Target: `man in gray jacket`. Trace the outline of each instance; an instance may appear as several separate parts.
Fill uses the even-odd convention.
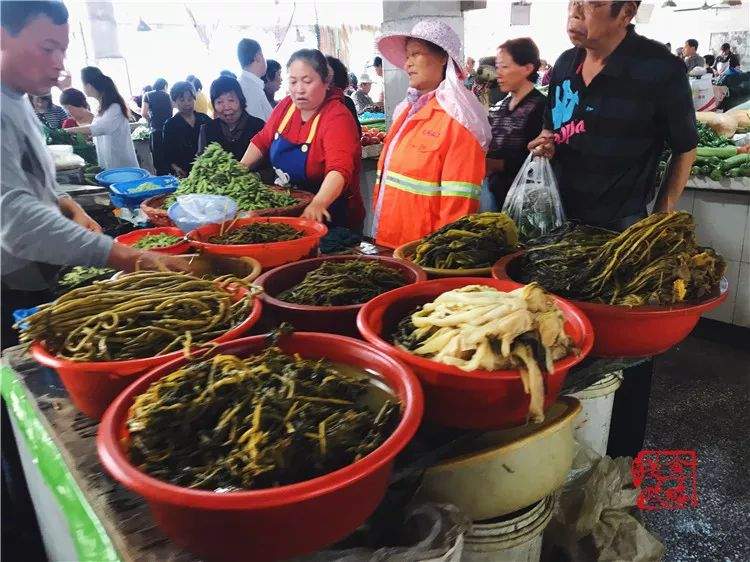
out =
[[[17,340],[12,327],[12,310],[38,305],[51,299],[50,289],[60,265],[108,266],[125,271],[163,266],[173,269],[187,270],[187,264],[184,260],[155,253],[139,251],[118,243],[101,233],[99,225],[70,197],[58,195],[55,168],[26,95],[44,95],[59,83],[68,42],[68,13],[63,3],[55,1],[41,2],[5,1],[1,2],[0,120],[2,139],[2,156],[0,174],[0,233],[2,280],[2,348]]]

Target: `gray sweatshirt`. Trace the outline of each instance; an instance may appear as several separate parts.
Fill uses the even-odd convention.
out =
[[[55,268],[44,264],[98,266],[105,264],[114,241],[107,236],[91,232],[65,217],[59,210],[55,166],[46,148],[36,117],[26,96],[3,85],[0,94],[2,154],[0,174],[0,232],[2,279],[3,285],[13,289],[35,291],[49,288]]]

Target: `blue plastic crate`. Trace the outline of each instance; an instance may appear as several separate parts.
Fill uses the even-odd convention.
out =
[[[111,203],[116,207],[123,208],[135,208],[139,206],[142,201],[149,198],[173,193],[179,186],[179,180],[175,177],[171,175],[148,177],[132,181],[115,183],[109,186]],[[133,193],[131,191],[144,183],[153,183],[160,187],[145,191],[141,191]]]
[[[13,311],[14,323],[18,324],[19,328],[26,328],[27,323],[21,322],[26,318],[37,312],[39,310],[39,306],[26,309],[18,309]]]

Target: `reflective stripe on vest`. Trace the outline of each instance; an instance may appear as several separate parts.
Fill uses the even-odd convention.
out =
[[[429,196],[449,196],[462,197],[474,199],[479,199],[482,186],[468,182],[452,181],[432,182],[420,180],[387,170],[384,183],[389,187],[418,195]],[[380,173],[378,173],[378,183],[380,178]]]

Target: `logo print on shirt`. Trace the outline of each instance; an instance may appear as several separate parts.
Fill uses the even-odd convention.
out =
[[[572,91],[569,78],[562,82],[562,85],[555,86],[554,99],[554,105],[552,109],[553,128],[557,130],[565,123],[571,120],[575,109],[579,102],[579,93]]]

